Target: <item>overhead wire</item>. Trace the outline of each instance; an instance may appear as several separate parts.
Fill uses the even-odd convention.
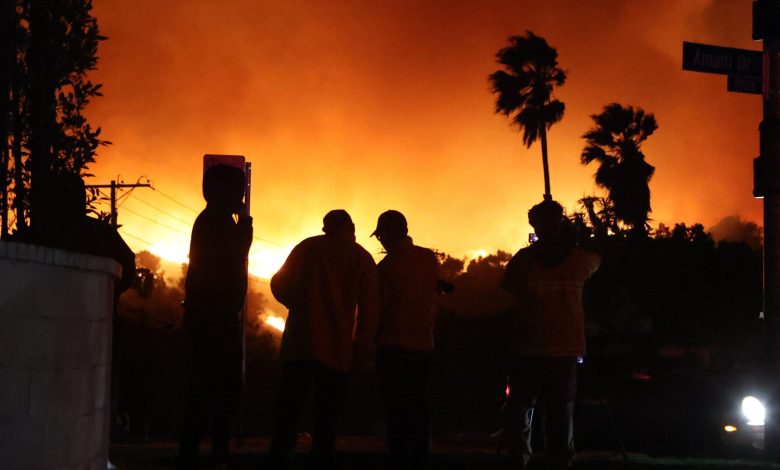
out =
[[[130,237],[147,245],[148,249],[154,246],[152,243],[142,238],[132,234],[123,229],[120,229],[122,234]]]
[[[170,226],[152,218],[144,215],[129,208],[123,208],[127,211],[151,222],[161,226],[177,233],[184,235],[191,235],[188,233],[183,231],[176,228]]]
[[[186,225],[191,226],[193,222],[184,220],[156,206],[141,199],[137,196],[132,196],[134,200],[135,200],[153,209],[154,210],[166,215],[167,216],[176,221]]]
[[[184,235],[190,235],[181,230],[147,216],[125,206],[123,209],[137,216],[175,232]],[[191,226],[191,222],[179,218],[141,199],[137,196],[133,195],[133,199],[151,208],[180,223]],[[153,188],[161,195],[180,206],[193,212],[193,214],[198,212],[175,199],[161,192],[157,189]],[[254,275],[249,276],[249,281],[259,284],[270,285],[270,281],[266,280]],[[123,230],[122,233],[145,244],[149,247],[154,246],[150,242]],[[280,247],[284,247],[284,245],[258,237],[252,239]]]
[[[159,194],[165,198],[192,212],[196,214],[200,213],[199,212],[199,211],[190,207],[185,204],[182,203],[170,196],[169,196],[157,188],[153,186],[152,189]]]
[[[198,214],[199,212],[174,198],[164,193],[157,188],[153,187],[152,189],[167,199],[188,210],[194,213]],[[253,236],[253,240],[255,240],[272,245],[284,248],[286,247],[286,245],[266,239],[261,237]],[[180,219],[178,219],[170,214],[166,214],[170,217],[172,217],[184,223],[191,224],[190,222],[185,222]],[[152,204],[144,203],[161,212],[165,213],[166,212],[153,206],[150,205]],[[136,196],[134,196],[135,199],[140,201],[140,199]]]

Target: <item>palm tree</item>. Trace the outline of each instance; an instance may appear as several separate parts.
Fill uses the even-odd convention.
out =
[[[526,36],[513,36],[509,38],[510,46],[501,49],[496,55],[497,62],[505,68],[493,73],[489,76],[493,93],[497,94],[495,112],[503,114],[508,117],[513,114],[512,121],[523,133],[523,143],[528,148],[539,138],[541,142],[545,190],[544,199],[551,199],[547,144],[547,132],[553,124],[562,119],[565,107],[563,102],[553,98],[553,88],[564,84],[567,75],[558,65],[556,49],[549,46],[544,39],[527,30]]]
[[[587,219],[592,227],[594,235],[601,240],[605,239],[610,234],[616,234],[620,232],[615,216],[613,203],[610,199],[596,196],[585,196],[578,201],[582,210],[582,216],[587,215]]]
[[[595,182],[608,191],[608,198],[613,202],[615,215],[621,222],[630,226],[633,234],[643,236],[647,234],[648,215],[651,211],[649,182],[656,169],[645,161],[645,157],[641,150],[641,145],[658,127],[654,115],[639,108],[612,103],[606,106],[601,114],[591,115],[596,125],[582,136],[588,142],[581,155],[581,162],[586,165],[595,160],[600,163],[595,175]]]

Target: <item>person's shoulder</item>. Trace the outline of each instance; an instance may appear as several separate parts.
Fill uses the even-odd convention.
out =
[[[374,269],[377,265],[373,257],[363,246],[356,242],[352,243],[352,248],[354,255],[359,261],[362,266],[367,267]]]
[[[214,225],[215,221],[219,220],[218,214],[213,211],[208,210],[208,208],[205,208],[197,215],[193,224],[193,228],[199,228],[203,226],[207,226]]]
[[[308,237],[304,239],[298,244],[299,246],[304,245],[313,245],[321,243],[323,243],[327,240],[325,235],[316,235],[314,236]]]
[[[438,258],[435,252],[429,248],[424,247],[416,245],[412,245],[411,249],[413,254],[418,258],[426,260],[431,263],[438,265]]]
[[[369,252],[363,246],[356,242],[353,245],[353,250],[360,256],[364,258],[367,257],[372,259],[373,261],[373,258]]]
[[[411,244],[411,249],[418,253],[422,255],[435,257],[436,255],[434,251],[432,249],[414,244]]]
[[[526,269],[535,262],[535,254],[538,250],[538,246],[532,244],[518,250],[507,263],[507,269],[517,270],[518,269]]]
[[[326,241],[324,235],[319,235],[306,238],[301,241],[294,247],[292,251],[298,252],[305,251],[323,249],[321,248]]]
[[[572,250],[570,256],[575,258],[579,261],[587,265],[591,270],[595,270],[600,265],[601,261],[601,257],[596,253],[587,250],[579,246],[575,246]]]
[[[531,245],[524,247],[520,249],[513,255],[512,260],[521,261],[531,259],[535,254],[538,250],[538,245],[532,244]]]
[[[600,258],[598,254],[594,252],[585,249],[580,246],[576,245],[571,250],[571,256],[576,256],[583,259],[596,259]]]

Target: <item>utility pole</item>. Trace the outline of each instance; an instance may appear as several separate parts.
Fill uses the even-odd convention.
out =
[[[114,228],[118,228],[118,216],[116,204],[116,190],[119,189],[130,188],[147,187],[152,188],[151,184],[147,183],[134,183],[132,184],[118,183],[114,180],[111,180],[110,184],[85,185],[86,188],[110,188],[110,203],[111,209],[110,216],[110,223]]]
[[[759,127],[760,135],[760,167],[765,174],[756,177],[764,183],[764,287],[763,292],[766,360],[765,365],[766,380],[770,402],[765,430],[765,444],[769,457],[780,457],[780,409],[777,405],[780,400],[780,221],[780,0],[755,0],[753,4],[753,40],[763,40],[763,119]]]

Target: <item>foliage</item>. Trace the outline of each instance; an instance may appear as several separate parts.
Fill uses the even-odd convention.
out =
[[[470,260],[465,269],[458,272],[444,273],[443,278],[454,285],[454,289],[452,293],[440,297],[439,306],[442,311],[461,316],[473,316],[485,314],[492,314],[504,311],[512,302],[511,298],[500,289],[504,268],[513,255],[500,250],[496,253]],[[442,268],[452,263],[452,258],[445,256],[442,263]],[[465,263],[460,261],[461,268]]]
[[[553,97],[553,87],[563,85],[566,79],[566,74],[558,65],[556,49],[550,47],[546,40],[527,30],[526,36],[513,36],[509,38],[510,45],[500,50],[496,55],[496,61],[505,68],[493,73],[489,76],[493,93],[497,94],[495,112],[512,117],[512,121],[523,133],[523,143],[529,148],[537,139],[541,139],[545,186],[545,199],[551,199],[548,167],[546,134],[553,124],[561,121],[565,108],[564,103]]]
[[[95,69],[98,61],[97,51],[99,43],[106,38],[100,35],[96,18],[92,16],[92,0],[15,0],[14,33],[12,43],[13,59],[7,72],[10,76],[9,88],[3,97],[8,99],[8,115],[3,137],[8,150],[4,155],[12,155],[10,162],[3,161],[3,168],[8,170],[8,179],[1,183],[8,186],[13,196],[12,206],[15,213],[15,228],[22,233],[34,217],[36,202],[47,197],[46,191],[47,181],[60,174],[67,173],[89,176],[89,165],[94,162],[99,147],[110,143],[101,137],[101,128],[90,125],[83,112],[92,99],[101,96],[101,84],[92,83],[87,77],[88,72]],[[4,200],[2,211],[8,210]]]
[[[646,235],[647,229],[648,215],[651,211],[649,182],[655,169],[645,161],[645,157],[641,150],[641,145],[658,127],[654,115],[639,108],[612,103],[606,106],[602,112],[591,116],[596,125],[582,136],[588,142],[581,155],[581,162],[586,165],[594,161],[600,163],[594,178],[597,184],[608,191],[608,197],[613,206],[614,214],[619,221],[630,226],[633,234]]]
[[[136,254],[137,276],[133,288],[122,296],[118,308],[120,316],[126,321],[152,326],[179,329],[182,323],[183,310],[181,304],[184,297],[184,281],[188,265],[182,265],[182,272],[180,276],[168,276],[162,267],[162,261],[160,257],[145,250]],[[259,321],[265,311],[267,301],[261,292],[253,288],[251,282],[247,294],[247,312],[248,332],[257,335],[264,333]]]

